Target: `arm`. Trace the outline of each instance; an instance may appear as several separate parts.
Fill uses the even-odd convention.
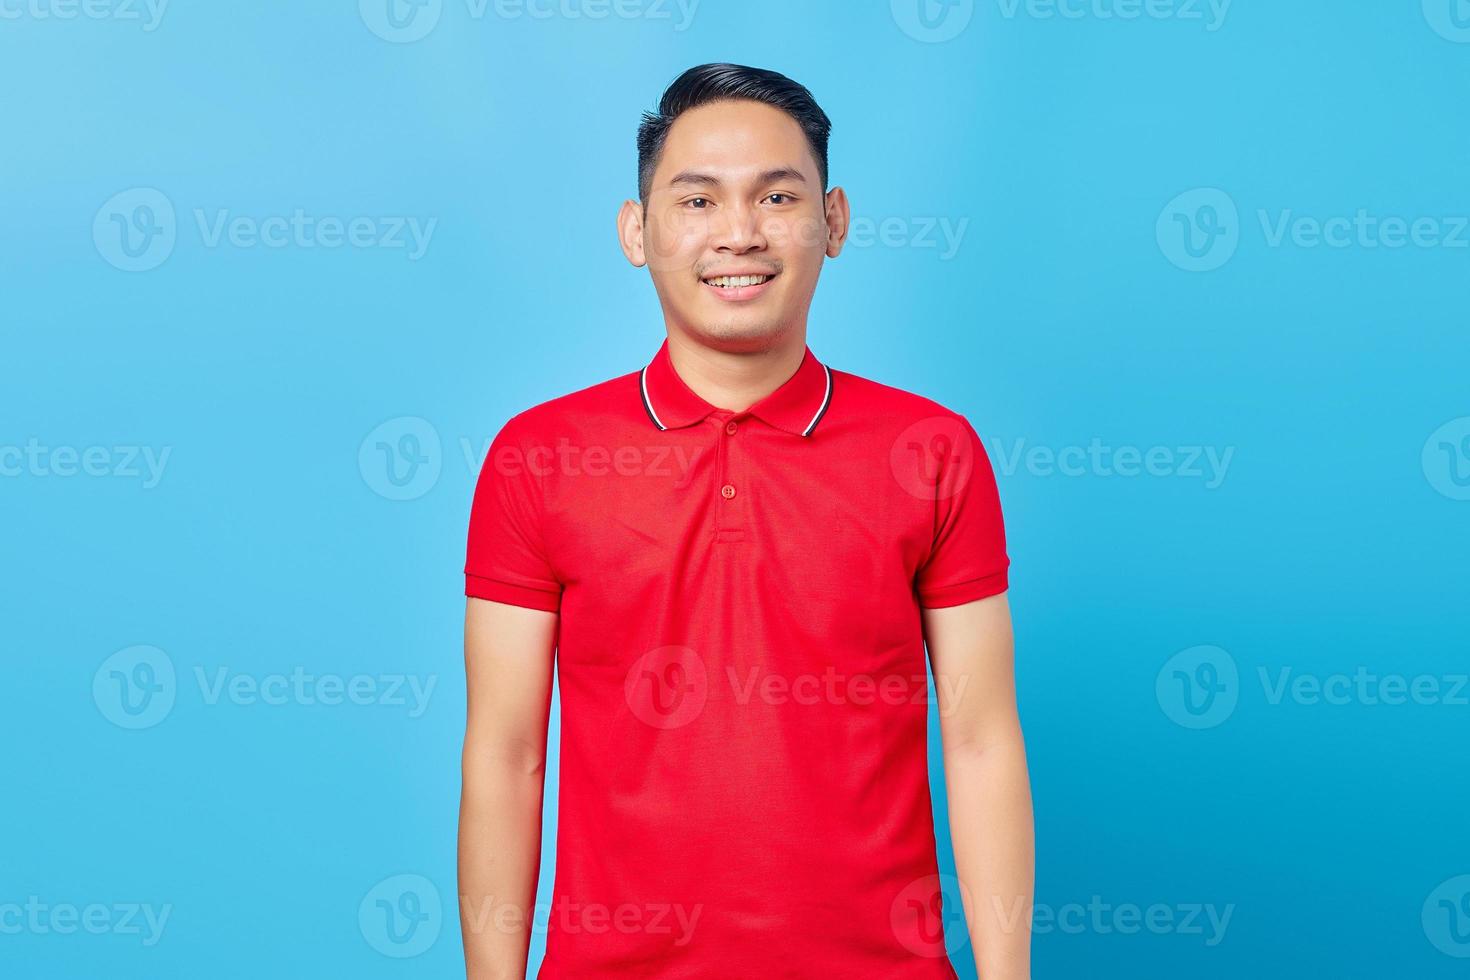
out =
[[[540,857],[541,814],[556,614],[470,597],[466,611],[465,644],[468,708],[462,763],[462,786],[458,846],[458,891],[468,980],[524,980]]]
[[[1013,639],[1007,596],[1003,593],[954,607],[923,609],[923,623],[937,688],[946,785],[957,870],[967,902],[966,919],[973,939],[976,968],[982,980],[1026,980],[1030,975],[1030,943],[1034,877],[1034,838],[1032,808],[1024,746],[1016,705],[1013,663]]]

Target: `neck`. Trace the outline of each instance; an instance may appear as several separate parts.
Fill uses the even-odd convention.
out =
[[[752,351],[724,351],[702,344],[679,332],[671,330],[668,338],[670,359],[676,372],[689,388],[711,405],[732,412],[742,412],[774,391],[796,374],[804,356],[806,344],[804,331],[790,331],[769,348]]]

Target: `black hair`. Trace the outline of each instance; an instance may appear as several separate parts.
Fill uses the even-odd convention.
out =
[[[828,188],[828,142],[832,123],[806,87],[775,71],[725,63],[711,63],[690,68],[673,81],[663,94],[656,113],[644,112],[637,134],[639,198],[646,205],[653,174],[662,152],[670,128],[675,120],[686,111],[712,102],[734,100],[756,101],[784,111],[800,125],[818,165],[818,175],[823,192]]]

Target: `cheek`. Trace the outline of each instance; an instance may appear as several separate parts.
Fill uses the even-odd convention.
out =
[[[688,271],[704,251],[709,238],[709,223],[707,218],[690,213],[686,215],[677,215],[649,222],[644,239],[645,258],[652,272]]]
[[[785,215],[769,218],[763,229],[769,247],[779,250],[792,261],[801,261],[803,254],[814,251],[820,253],[825,251],[828,234],[826,222],[821,215]]]

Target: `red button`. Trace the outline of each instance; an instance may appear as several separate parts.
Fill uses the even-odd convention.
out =
[[[727,484],[722,487],[720,492],[725,499],[730,499],[734,497],[736,492],[735,487],[729,484]]]
[[[731,420],[725,427],[726,434],[734,435],[738,428],[737,424]]]

